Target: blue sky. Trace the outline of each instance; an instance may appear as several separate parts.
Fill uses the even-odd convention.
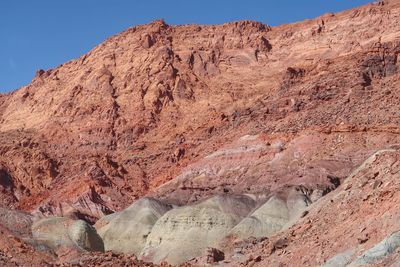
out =
[[[335,12],[372,2],[372,0],[244,0],[122,0],[0,0],[0,92],[7,92],[29,83],[37,69],[48,69],[59,65],[67,61],[82,55],[111,35],[118,33],[131,26],[148,23],[156,19],[163,18],[167,23],[172,25],[193,23],[204,24],[216,24],[243,19],[256,20],[273,26],[297,21],[318,16],[328,12]]]

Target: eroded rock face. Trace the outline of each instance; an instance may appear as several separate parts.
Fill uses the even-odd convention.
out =
[[[147,238],[150,234],[154,225],[161,216],[172,208],[172,206],[151,198],[145,198],[135,202],[135,203],[117,214],[110,215],[103,219],[97,222],[96,227],[98,232],[104,243],[104,247],[106,251],[110,250],[115,252],[139,255],[146,243]]]
[[[280,188],[291,181],[298,185],[301,180],[314,184],[331,175],[342,179],[372,150],[385,147],[387,140],[396,143],[399,104],[397,100],[398,62],[397,20],[399,14],[397,2],[381,6],[370,5],[346,12],[291,25],[272,27],[257,22],[243,21],[211,26],[186,25],[172,26],[160,21],[131,28],[109,39],[85,55],[51,70],[40,70],[29,85],[9,94],[0,96],[0,164],[5,172],[0,181],[0,197],[7,206],[41,213],[47,216],[75,216],[93,223],[102,216],[126,207],[135,200],[148,194],[175,177],[200,169],[198,177],[186,177],[187,183],[178,185],[182,190],[174,188],[165,196],[181,204],[198,201],[226,190],[233,193],[253,193]],[[288,144],[311,132],[317,148],[304,159],[300,157],[290,165],[291,171],[271,166],[269,157],[276,153],[266,145],[275,141]],[[230,146],[246,135],[259,135],[267,142],[247,143],[255,149],[245,149],[246,143]],[[347,148],[340,147],[341,134],[352,145]],[[193,165],[197,163],[214,165],[209,168]],[[324,173],[327,162],[336,161]],[[224,149],[227,155],[219,154],[206,158]]]
[[[288,264],[298,261],[300,266],[391,266],[399,261],[397,252],[399,248],[398,232],[399,206],[396,204],[400,196],[398,192],[399,186],[400,155],[398,149],[393,148],[378,151],[372,155],[349,175],[340,187],[309,207],[307,215],[286,231],[279,232],[265,240],[248,247],[242,251],[254,257],[259,255],[262,259],[254,266],[263,266],[267,264]],[[276,246],[281,240],[285,240],[285,246]],[[237,262],[234,257],[228,257],[233,263]]]
[[[196,256],[200,256],[206,248],[215,246],[223,237],[227,235],[232,228],[255,207],[255,201],[249,197],[243,196],[216,196],[198,204],[173,209],[162,216],[156,223],[147,239],[146,244],[141,254],[143,259],[158,263],[165,260],[171,264],[180,264]]]
[[[32,212],[35,215],[55,216],[58,215],[71,218],[84,220],[92,224],[94,224],[97,220],[99,218],[109,214],[113,212],[107,205],[105,200],[99,195],[93,187],[84,187],[79,189],[79,194],[74,198],[71,197],[68,201],[53,201],[42,203],[41,206],[36,209]]]
[[[221,193],[239,194],[246,193],[258,195],[269,195],[286,187],[294,187],[301,188],[313,202],[339,186],[343,179],[374,150],[381,137],[387,140],[384,134],[373,137],[363,133],[338,133],[324,134],[311,131],[300,134],[294,138],[277,138],[263,134],[257,135],[244,135],[183,169],[182,173],[172,180],[156,189],[152,195],[180,205],[194,202]]]
[[[33,238],[37,243],[42,244],[56,251],[63,248],[70,248],[82,251],[82,250],[93,251],[104,251],[104,245],[102,240],[99,236],[94,228],[82,220],[75,220],[64,217],[52,217],[39,220],[32,225],[32,234]]]

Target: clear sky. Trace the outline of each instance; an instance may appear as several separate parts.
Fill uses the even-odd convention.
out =
[[[372,2],[371,0],[0,0],[0,92],[7,92],[29,83],[37,69],[48,69],[80,56],[88,51],[111,35],[118,33],[131,26],[148,23],[156,19],[163,18],[170,25],[195,23],[200,24],[216,24],[245,19],[259,21],[273,26],[297,21],[318,16],[328,12],[335,12]]]

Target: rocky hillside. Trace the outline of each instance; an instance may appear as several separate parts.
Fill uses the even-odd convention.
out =
[[[400,244],[398,240],[397,172],[400,137],[400,79],[398,58],[400,51],[400,1],[393,0],[370,4],[362,7],[293,24],[271,27],[258,22],[242,21],[213,26],[205,25],[170,26],[162,20],[131,28],[107,40],[82,57],[50,70],[38,70],[31,84],[0,97],[0,227],[20,245],[6,247],[0,237],[0,263],[17,265],[30,257],[36,259],[36,264],[70,262],[96,265],[100,260],[119,264],[145,264],[138,259],[159,264],[201,265],[212,263],[229,266],[256,264],[263,266],[357,266],[368,264],[394,265],[400,259],[392,254]],[[385,238],[395,239],[379,259],[373,249]],[[364,162],[378,151],[384,151],[371,161]],[[23,245],[23,254],[14,250]]]

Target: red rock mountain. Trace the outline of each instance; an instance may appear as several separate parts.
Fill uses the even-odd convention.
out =
[[[11,93],[0,96],[0,198],[3,206],[43,215],[71,216],[93,223],[103,216],[125,208],[137,199],[147,196],[163,199],[178,205],[190,204],[218,194],[286,194],[286,188],[296,187],[308,192],[310,197],[316,200],[333,190],[341,192],[348,176],[377,150],[395,149],[400,142],[400,82],[398,56],[400,52],[400,2],[384,1],[336,14],[326,14],[316,19],[274,27],[251,21],[242,21],[213,26],[199,25],[171,26],[160,20],[146,25],[133,27],[107,40],[82,57],[49,70],[39,70],[31,83]],[[248,250],[263,266],[272,259],[277,263],[295,259],[302,266],[313,266],[324,263],[340,245],[328,245],[332,252],[312,257],[301,258],[320,233],[326,234],[323,242],[337,238],[341,221],[314,223],[315,235],[297,240],[289,257],[280,249],[289,245],[260,244]],[[376,241],[389,233],[376,225],[371,235]],[[361,208],[360,214],[350,205],[340,208],[357,215],[375,213]],[[313,210],[309,218],[331,218],[332,214],[315,215]],[[294,230],[303,233],[309,222],[303,222]],[[324,196],[318,204],[327,202],[321,212],[332,204]],[[273,256],[257,259],[257,254],[267,255],[266,251]],[[386,194],[398,195],[394,187]],[[291,240],[285,231],[281,240]],[[377,221],[381,214],[374,214]]]

